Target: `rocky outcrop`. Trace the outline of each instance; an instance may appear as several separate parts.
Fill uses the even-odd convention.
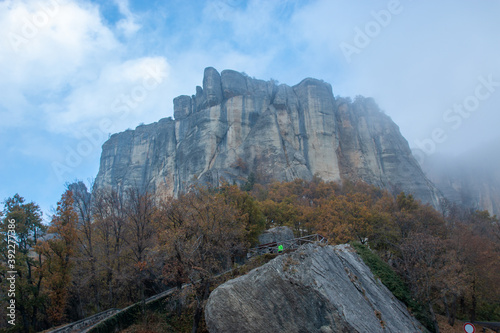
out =
[[[349,245],[325,246],[306,244],[293,253],[280,256],[245,275],[222,284],[211,293],[205,309],[205,319],[210,333],[239,332],[383,332],[420,332],[425,331],[421,324],[412,317],[404,305],[394,297],[390,291],[377,280],[355,252]]]
[[[192,96],[183,95],[174,99],[174,120],[169,118],[114,135],[103,145],[100,168],[95,183],[96,188],[111,187],[121,189],[133,186],[147,187],[151,190],[161,190],[170,195],[178,195],[196,180],[218,186],[222,180],[243,184],[252,173],[261,183],[272,180],[287,181],[300,178],[308,180],[317,175],[327,181],[360,180],[395,192],[402,191],[410,192],[423,201],[437,205],[440,195],[423,173],[412,155],[407,142],[391,119],[380,111],[372,99],[359,97],[353,102],[347,99],[335,99],[330,84],[316,79],[308,78],[293,86],[255,79],[233,70],[225,70],[220,74],[213,68],[206,68],[202,87],[196,87],[196,94]]]
[[[294,239],[294,235],[292,230],[289,227],[283,226],[279,227],[277,227],[267,230],[265,230],[262,234],[258,236],[259,243],[260,245],[267,244],[275,242],[277,242],[277,243]]]

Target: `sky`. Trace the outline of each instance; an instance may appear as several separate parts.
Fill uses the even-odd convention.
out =
[[[397,123],[419,162],[440,154],[451,156],[473,151],[484,145],[499,141],[500,107],[500,1],[414,1],[410,0],[370,1],[326,0],[307,1],[289,0],[216,0],[212,1],[152,0],[2,0],[0,6],[0,202],[18,192],[25,200],[38,202],[48,220],[65,189],[65,183],[81,180],[88,183],[97,175],[102,145],[110,134],[173,116],[173,97],[194,94],[196,85],[201,85],[204,67],[214,66],[217,70],[233,69],[263,80],[274,79],[293,86],[306,77],[322,79],[332,84],[334,96],[373,96],[380,108]],[[500,148],[489,153],[499,155]]]

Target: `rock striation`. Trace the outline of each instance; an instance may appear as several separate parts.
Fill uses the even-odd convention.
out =
[[[103,146],[100,167],[95,183],[96,188],[109,187],[120,189],[134,186],[145,187],[174,196],[185,190],[196,180],[216,186],[223,180],[243,185],[252,173],[259,182],[288,181],[298,178],[309,180],[316,175],[327,181],[360,180],[394,192],[404,191],[413,194],[424,202],[438,206],[440,193],[426,177],[413,157],[406,140],[402,137],[396,124],[378,108],[373,99],[359,97],[354,100],[334,97],[331,85],[321,80],[307,78],[293,86],[255,79],[233,70],[218,71],[210,67],[205,69],[202,87],[196,87],[196,94],[191,96],[183,95],[174,99],[174,119],[168,118],[111,136]]]
[[[206,305],[205,316],[208,329],[211,333],[240,332],[323,332],[421,332],[425,331],[421,324],[411,316],[405,306],[393,296],[391,292],[377,280],[355,252],[349,245],[329,246],[306,244],[293,253],[283,255],[241,277],[229,281],[221,285],[212,292]]]

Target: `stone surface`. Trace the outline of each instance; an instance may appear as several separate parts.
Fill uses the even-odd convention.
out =
[[[212,67],[207,67],[204,72],[203,84],[204,100],[204,104],[201,105],[201,108],[205,108],[220,104],[222,101],[222,96],[221,79],[220,75],[217,70]]]
[[[245,77],[242,73],[232,70],[224,70],[221,74],[221,85],[224,99],[229,99],[232,97],[240,95],[245,95],[247,92],[247,82]]]
[[[213,68],[206,68],[202,87],[196,87],[196,94],[191,97],[184,95],[174,99],[174,119],[163,119],[156,123],[139,127],[135,130],[113,135],[103,146],[100,169],[95,182],[97,188],[104,187],[125,188],[133,186],[146,187],[152,190],[161,190],[170,195],[185,191],[195,180],[218,186],[223,180],[243,184],[253,172],[258,182],[289,181],[298,178],[309,180],[316,174],[327,181],[361,180],[397,193],[401,191],[412,193],[424,202],[437,206],[441,194],[426,177],[412,155],[407,142],[389,117],[382,113],[371,98],[358,98],[353,102],[347,99],[335,99],[330,84],[309,77],[293,87],[255,79],[233,70],[225,70],[220,74]]]
[[[174,115],[175,119],[180,120],[185,118],[189,116],[192,112],[192,99],[190,96],[182,95],[177,97],[173,99],[174,109]]]
[[[288,227],[284,226],[280,227],[276,227],[268,230],[265,230],[258,238],[260,246],[261,245],[276,242],[281,242],[294,239],[294,235],[292,230]]]
[[[300,332],[418,332],[426,331],[409,313],[404,305],[394,297],[390,291],[377,280],[355,252],[349,245],[325,246],[306,244],[293,253],[283,255],[241,277],[229,281],[216,288],[211,294],[205,308],[205,319],[210,333],[241,332],[285,332],[289,333]]]

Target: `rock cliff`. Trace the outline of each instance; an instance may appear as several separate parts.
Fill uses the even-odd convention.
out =
[[[205,68],[202,87],[196,87],[196,94],[191,96],[182,95],[174,99],[174,120],[170,118],[113,135],[103,146],[100,167],[95,183],[96,187],[112,187],[122,189],[132,186],[147,186],[152,190],[161,190],[170,195],[176,195],[197,180],[218,186],[222,179],[242,185],[252,173],[261,183],[273,180],[288,181],[298,178],[311,179],[315,174],[327,181],[360,180],[395,192],[407,191],[423,201],[437,206],[440,194],[425,176],[411,153],[407,141],[402,137],[396,124],[382,112],[371,98],[358,98],[353,102],[348,99],[334,98],[331,85],[318,79],[307,78],[293,86],[255,79],[233,70],[224,70],[220,74],[213,68]]]
[[[390,291],[377,280],[355,252],[349,245],[325,246],[307,244],[292,253],[283,255],[241,277],[229,281],[221,285],[211,293],[205,309],[205,318],[210,333],[238,332],[418,332],[426,331],[409,313],[404,305],[394,297]]]

